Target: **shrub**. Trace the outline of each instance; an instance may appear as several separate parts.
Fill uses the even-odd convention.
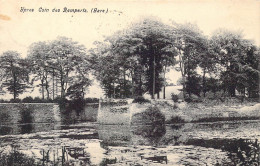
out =
[[[135,97],[132,103],[137,103],[141,104],[146,103],[150,103],[150,100],[146,99],[145,98],[141,96],[137,96],[136,99]]]
[[[30,97],[26,97],[21,101],[25,103],[30,103],[34,102],[34,99],[33,98],[29,96]]]
[[[201,98],[199,96],[192,94],[191,95],[191,96],[186,97],[185,100],[186,102],[191,103],[189,102],[197,103],[202,102]]]
[[[185,123],[185,120],[178,116],[173,116],[170,118],[171,119],[166,122],[166,123],[170,124],[179,123]]]
[[[65,108],[66,104],[67,102],[68,104],[68,100],[65,98],[58,97],[53,100],[54,103],[58,103],[60,107],[61,108]]]
[[[8,154],[1,154],[0,152],[0,165],[5,166],[35,166],[42,165],[38,162],[36,162],[34,158],[26,156],[25,154],[19,152],[19,151],[14,150]]]
[[[12,99],[11,98],[10,103],[20,103],[21,101],[22,100],[18,98],[16,99]]]
[[[178,95],[172,93],[171,96],[171,97],[174,102],[178,102],[179,97],[178,96]]]
[[[0,103],[9,103],[9,101],[8,100],[0,99]]]
[[[185,120],[183,119],[179,116],[172,116],[171,119],[166,122],[167,123],[171,124],[178,123],[185,123]]]
[[[35,97],[33,102],[36,103],[41,103],[45,101],[38,97]]]
[[[97,98],[86,98],[84,99],[86,103],[99,103],[99,99]]]
[[[137,122],[138,123],[145,124],[160,125],[165,123],[165,117],[157,107],[148,107],[144,112],[138,113],[134,115],[133,114],[132,121],[133,123]]]

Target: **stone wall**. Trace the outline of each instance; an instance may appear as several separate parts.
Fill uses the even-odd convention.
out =
[[[0,124],[8,124],[13,123],[11,124],[22,123],[49,123],[53,122],[60,121],[60,112],[59,105],[55,103],[1,103],[0,106]]]
[[[130,124],[131,119],[129,118],[131,117],[130,113],[129,104],[127,100],[114,100],[110,99],[104,100],[100,99],[100,100],[97,119],[98,123],[103,124]]]

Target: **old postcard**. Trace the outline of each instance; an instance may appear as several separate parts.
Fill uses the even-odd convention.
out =
[[[0,166],[25,166],[44,165],[48,166],[69,165],[81,166],[90,165],[172,165],[206,165],[218,166],[223,165],[260,165],[260,80],[260,0],[150,0],[127,0],[123,1],[113,0],[100,1],[90,0],[0,0]]]

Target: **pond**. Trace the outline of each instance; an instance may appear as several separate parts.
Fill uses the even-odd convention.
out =
[[[62,162],[72,163],[75,165],[235,165],[239,164],[246,165],[259,165],[259,159],[260,121],[235,121],[233,122],[201,123],[190,123],[170,125],[162,125],[158,126],[154,125],[99,125],[94,122],[80,122],[72,124],[56,123],[27,123],[11,125],[5,124],[0,126],[0,153],[6,153],[14,149],[45,163],[47,165],[54,165]]]

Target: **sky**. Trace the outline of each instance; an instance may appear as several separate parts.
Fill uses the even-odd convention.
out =
[[[243,31],[244,38],[254,40],[256,45],[260,47],[260,0],[167,0],[161,1],[157,0],[123,1],[109,0],[105,1],[89,0],[0,0],[0,55],[5,51],[10,50],[14,50],[21,53],[22,57],[26,57],[28,48],[33,42],[53,40],[58,36],[64,36],[69,37],[90,49],[93,45],[93,41],[101,41],[106,36],[110,36],[115,32],[128,27],[128,25],[146,16],[156,16],[168,25],[172,20],[178,23],[185,23],[189,22],[197,24],[206,36],[210,36],[216,29],[221,28],[237,31]],[[172,71],[168,74],[168,78],[175,83],[180,76],[180,72]],[[63,12],[64,8],[73,9],[87,9],[87,13],[70,13]],[[101,92],[95,83],[89,93],[98,96]],[[100,10],[108,10],[108,13],[91,13],[91,8],[96,8]],[[34,12],[21,12],[21,8],[34,9]],[[40,12],[38,8],[49,9],[49,12]],[[52,12],[53,8],[60,9],[60,12]]]

